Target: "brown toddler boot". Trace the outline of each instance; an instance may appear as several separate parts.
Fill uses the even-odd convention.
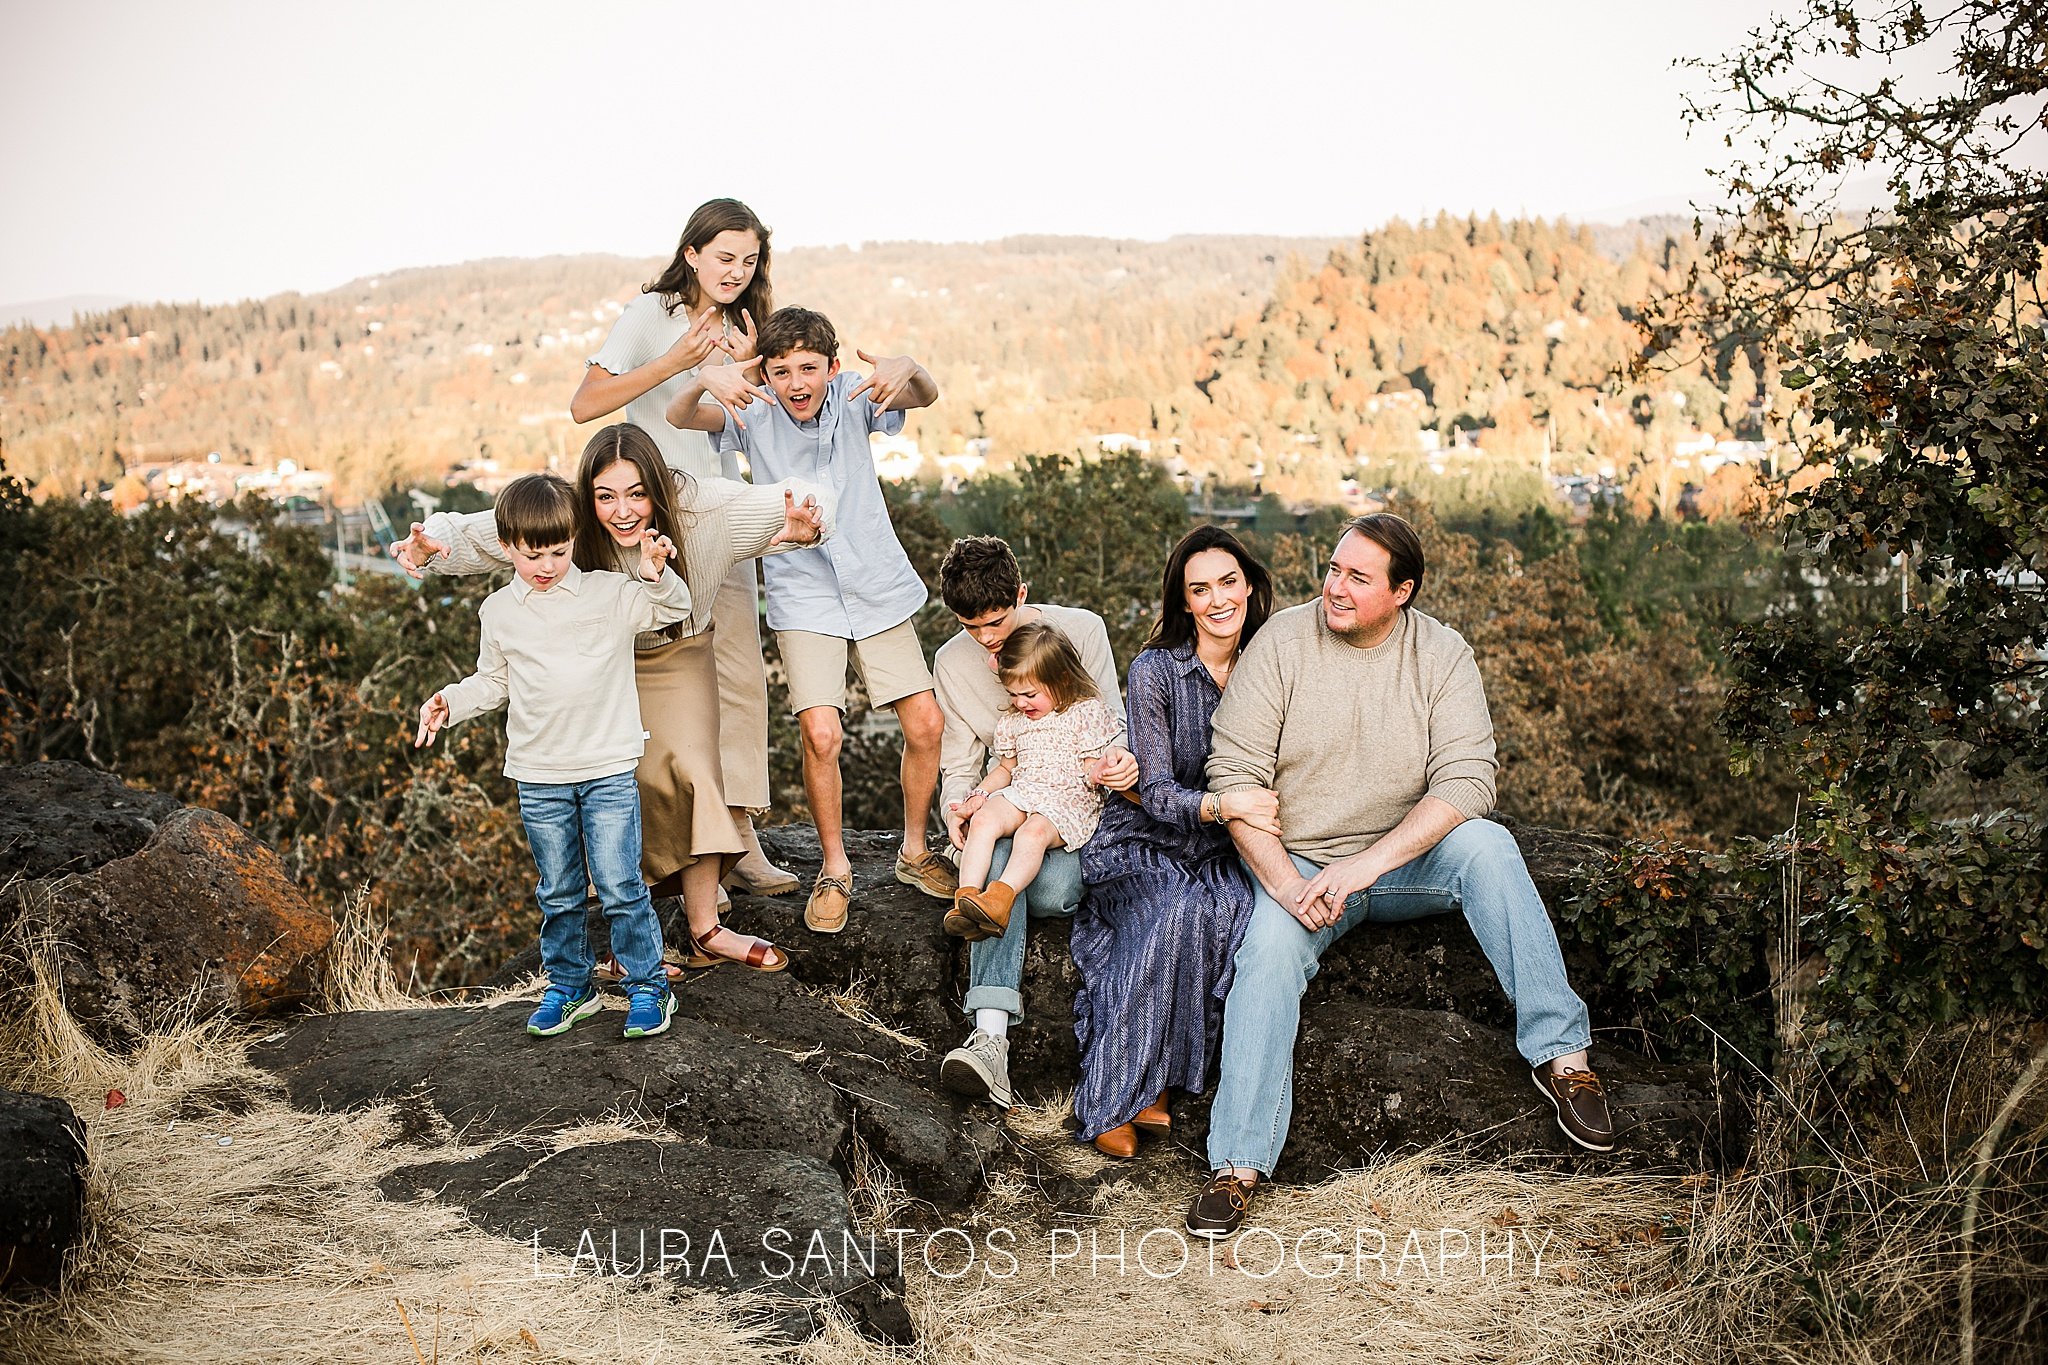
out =
[[[980,890],[962,890],[958,900],[959,913],[973,924],[977,931],[976,938],[998,937],[1006,931],[1016,892],[1004,882],[997,881]]]

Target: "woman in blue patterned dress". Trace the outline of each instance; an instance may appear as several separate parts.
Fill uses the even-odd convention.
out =
[[[1084,980],[1074,1006],[1083,1072],[1074,1103],[1081,1137],[1113,1157],[1133,1155],[1140,1131],[1163,1135],[1170,1125],[1166,1104],[1169,1087],[1202,1094],[1216,1048],[1232,960],[1252,907],[1252,886],[1236,854],[1226,823],[1240,819],[1278,835],[1277,798],[1269,789],[1209,794],[1204,781],[1211,717],[1241,650],[1272,610],[1272,577],[1230,532],[1213,526],[1194,529],[1175,546],[1163,574],[1161,612],[1145,648],[1131,664],[1126,692],[1129,744],[1141,770],[1136,788],[1105,806],[1097,832],[1080,853],[1086,892],[1072,929],[1072,954]]]

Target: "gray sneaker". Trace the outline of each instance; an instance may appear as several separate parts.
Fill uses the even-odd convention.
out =
[[[1013,1106],[1013,1098],[1008,1073],[1009,1041],[1007,1037],[996,1037],[976,1028],[963,1045],[950,1051],[942,1061],[940,1081],[949,1091],[979,1099],[986,1099],[1006,1110]]]

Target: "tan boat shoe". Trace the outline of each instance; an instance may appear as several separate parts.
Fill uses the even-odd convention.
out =
[[[805,908],[804,921],[807,928],[817,933],[838,934],[846,925],[854,878],[850,872],[843,877],[829,876],[821,872],[816,881]]]
[[[912,886],[928,897],[948,901],[953,899],[958,885],[956,871],[944,858],[929,850],[922,850],[912,858],[899,853],[894,865],[894,874],[898,882]]]

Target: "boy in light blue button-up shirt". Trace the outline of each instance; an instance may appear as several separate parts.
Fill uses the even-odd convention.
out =
[[[927,370],[909,357],[859,357],[873,368],[866,378],[840,371],[837,333],[820,313],[788,307],[772,315],[758,333],[756,359],[741,365],[706,367],[673,400],[666,415],[675,426],[713,433],[719,452],[742,451],[756,480],[804,479],[825,488],[836,501],[838,535],[823,545],[764,560],[768,624],[775,631],[802,737],[805,790],[820,839],[824,863],[804,916],[811,929],[831,934],[843,929],[852,889],[851,866],[843,844],[840,754],[849,655],[859,670],[873,706],[894,709],[905,737],[901,773],[905,821],[895,877],[938,899],[950,900],[956,885],[950,865],[926,848],[926,823],[937,784],[943,717],[913,620],[927,593],[895,534],[870,451],[870,433],[898,434],[905,410],[931,405],[938,390]],[[772,394],[748,379],[758,372]]]

